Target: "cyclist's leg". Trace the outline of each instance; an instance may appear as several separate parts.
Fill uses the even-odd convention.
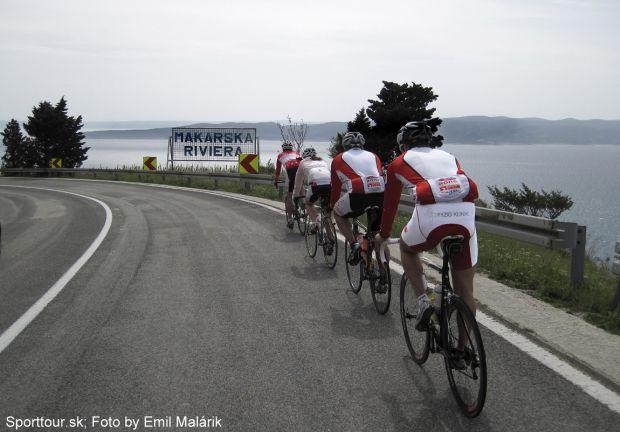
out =
[[[477,237],[475,230],[473,232],[463,246],[461,253],[455,256],[451,257],[451,266],[452,270],[451,274],[455,291],[465,302],[474,316],[476,312],[476,306],[473,291],[473,284],[475,272],[475,268],[478,256]]]
[[[293,214],[293,210],[294,208],[292,198],[292,194],[291,192],[287,192],[286,198],[285,201],[285,207],[287,215],[289,215],[289,216]]]
[[[285,210],[289,218],[294,212],[294,205],[292,197],[293,193],[294,183],[294,175],[291,175],[287,172],[284,185],[287,192],[285,203]]]
[[[476,307],[474,295],[474,285],[475,267],[477,260],[477,240],[475,230],[474,234],[466,241],[460,254],[452,257],[451,262],[452,269],[451,274],[455,292],[463,299],[474,316],[476,313]],[[469,342],[470,339],[465,328],[464,329],[462,320],[458,321],[459,332],[458,349],[463,349],[471,344]]]
[[[317,221],[318,214],[315,208],[314,203],[316,200],[316,194],[315,187],[309,186],[306,195],[304,199],[304,203],[306,207],[309,216],[309,220],[313,222]]]
[[[408,280],[409,280],[415,293],[418,298],[426,293],[426,287],[424,286],[423,269],[419,253],[415,252],[401,239],[400,243],[401,259],[402,265]]]
[[[334,218],[337,224],[340,231],[348,242],[351,244],[356,243],[357,241],[353,234],[351,221],[350,220],[352,211],[351,206],[349,194],[343,194],[334,206]]]

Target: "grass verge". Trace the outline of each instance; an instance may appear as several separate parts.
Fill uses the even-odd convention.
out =
[[[568,282],[570,256],[562,251],[556,251],[495,235],[478,232],[479,252],[478,269],[492,279],[522,290],[533,296],[578,315],[595,325],[615,334],[620,334],[620,314],[610,307],[619,279],[587,258],[586,259],[584,285],[573,289]],[[272,185],[254,185],[247,191],[242,183],[230,181],[215,181],[207,178],[177,176],[173,175],[96,173],[96,176],[88,173],[75,173],[74,177],[79,178],[165,184],[238,193],[275,200],[278,200],[278,191]],[[410,217],[399,212],[394,224],[393,233],[399,233]]]

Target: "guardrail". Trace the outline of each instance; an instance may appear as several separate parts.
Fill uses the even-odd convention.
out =
[[[571,285],[578,286],[583,283],[585,258],[586,227],[573,222],[563,222],[537,217],[506,212],[487,208],[476,207],[476,226],[478,230],[522,241],[552,249],[570,250],[571,259],[569,277]],[[28,175],[53,176],[74,175],[78,173],[87,173],[96,178],[98,173],[114,174],[116,180],[120,174],[137,174],[139,182],[148,177],[159,176],[165,181],[166,177],[185,177],[187,186],[191,186],[192,178],[199,177],[206,177],[214,180],[217,188],[219,181],[243,182],[246,191],[251,190],[253,184],[273,184],[273,179],[271,175],[259,175],[228,173],[212,173],[165,170],[151,171],[108,169],[39,169],[4,169],[0,170],[3,175],[14,175],[21,176]],[[411,213],[415,205],[410,196],[402,195],[398,210]],[[279,189],[279,197],[283,198],[284,190],[282,185]]]

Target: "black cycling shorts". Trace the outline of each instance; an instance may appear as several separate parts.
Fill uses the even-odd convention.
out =
[[[294,167],[286,170],[288,181],[288,193],[292,193],[294,189],[295,179],[296,174],[298,169],[298,167]]]
[[[306,197],[307,202],[311,203],[315,203],[321,197],[325,198],[326,202],[329,202],[331,191],[331,185],[327,184],[328,185],[312,185],[308,190]]]

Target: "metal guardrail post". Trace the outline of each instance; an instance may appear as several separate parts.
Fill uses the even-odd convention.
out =
[[[614,260],[612,264],[612,271],[615,275],[620,276],[620,245],[620,241],[616,241],[615,248],[615,256]],[[611,303],[611,310],[615,310],[615,311],[620,313],[620,277],[617,280],[617,285],[615,294],[613,299]]]
[[[252,189],[252,184],[249,182],[248,181],[244,181],[244,188],[245,192],[250,192]]]
[[[585,256],[586,234],[586,226],[579,225],[577,228],[577,239],[575,247],[571,251],[570,281],[573,287],[577,287],[583,284],[584,278]]]
[[[284,188],[283,186],[279,186],[278,189],[278,197],[280,201],[282,201],[284,197]]]

